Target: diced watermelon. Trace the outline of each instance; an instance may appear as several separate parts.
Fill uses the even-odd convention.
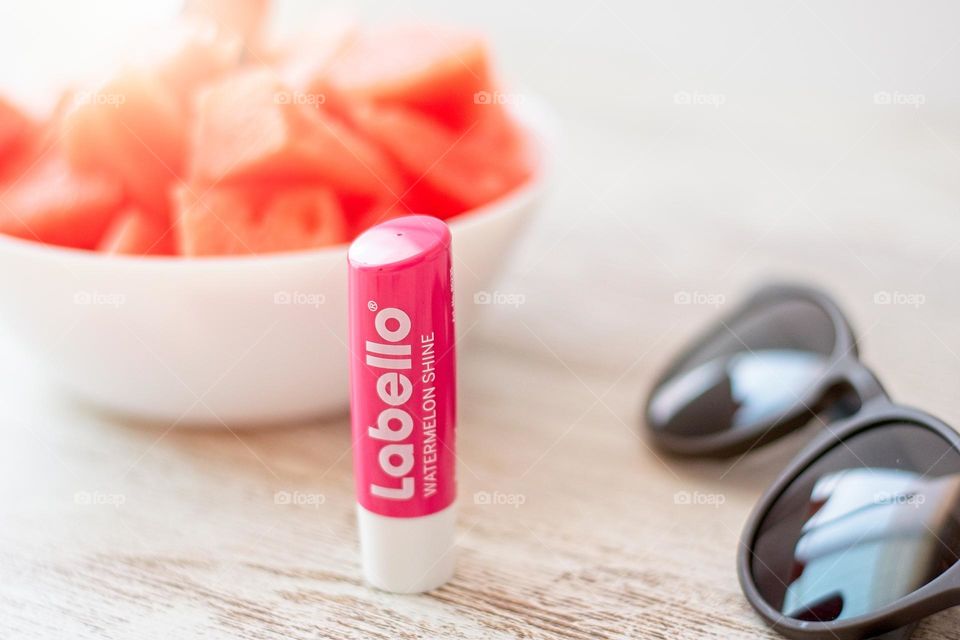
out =
[[[10,102],[0,97],[0,167],[7,165],[24,147],[35,129],[35,125],[26,115]]]
[[[419,111],[456,130],[468,127],[475,121],[485,104],[477,96],[493,90],[487,47],[482,37],[472,32],[448,27],[410,25],[371,29],[358,36],[331,64],[327,73],[317,79],[316,86],[319,92],[325,84],[349,101],[365,101],[380,104],[405,106]]]
[[[326,188],[304,187],[284,191],[278,194],[272,199],[262,215],[260,243],[264,251],[289,250],[303,248],[310,248],[338,244],[347,241],[347,232],[343,215],[334,192]]]
[[[370,139],[379,142],[411,177],[413,182],[404,200],[417,212],[447,217],[486,203],[503,195],[529,178],[534,165],[528,141],[508,118],[486,117],[461,134],[456,134],[419,113],[399,107],[368,107],[356,109],[353,120]]]
[[[77,248],[94,249],[123,201],[122,187],[116,180],[100,175],[82,174],[71,168],[59,152],[55,150],[37,160],[28,171],[10,183],[0,186],[0,233],[51,244]]]
[[[262,34],[270,7],[270,0],[187,0],[183,13],[189,19],[209,22],[226,32],[231,32],[239,35],[248,41],[255,41]]]
[[[158,221],[152,216],[146,215],[135,209],[127,209],[116,216],[97,246],[97,250],[109,254],[148,255],[172,255],[174,247],[174,231]]]
[[[42,161],[53,155],[64,158],[62,148],[59,144],[60,134],[60,121],[63,111],[58,103],[52,116],[45,121],[31,122],[29,134],[11,150],[0,164],[0,193],[4,189],[3,184],[11,185],[21,177],[39,167]]]
[[[187,0],[182,19],[161,34],[162,51],[125,57],[137,61],[97,90],[65,95],[50,121],[37,123],[0,98],[0,232],[76,247],[97,248],[109,253],[210,255],[298,250],[342,242],[379,221],[412,212],[448,218],[498,198],[528,179],[535,164],[529,137],[521,133],[498,101],[485,99],[495,91],[486,44],[478,34],[460,29],[419,25],[358,30],[353,21],[332,13],[304,34],[272,43],[262,36],[269,0]]]
[[[326,97],[321,88],[315,92],[314,81],[324,76],[334,58],[350,45],[358,32],[356,21],[346,16],[333,13],[321,17],[315,26],[302,32],[284,36],[276,42],[270,43],[258,57],[273,66],[282,82],[294,90],[315,96],[317,101],[325,101]]]
[[[122,73],[96,91],[78,94],[76,106],[65,115],[62,127],[64,144],[69,159],[74,166],[83,170],[98,170],[118,177],[134,203],[146,213],[166,221],[169,208],[168,188],[181,171],[184,159],[185,125],[183,114],[174,96],[156,77],[132,69]]]
[[[204,85],[212,82],[240,64],[243,51],[243,41],[234,34],[219,32],[208,25],[188,22],[177,24],[160,38],[160,49],[152,57],[150,68],[154,69],[160,81],[174,93],[185,112],[192,109],[194,93]]]
[[[251,188],[218,186],[199,194],[195,190],[183,189],[178,191],[179,213],[177,228],[180,253],[187,256],[232,255],[301,250],[345,242],[347,235],[343,215],[333,192],[323,187],[303,187],[286,189],[264,197],[263,192],[254,192]]]
[[[199,182],[260,182],[317,180],[336,189],[353,193],[376,194],[399,191],[402,185],[396,169],[384,153],[314,105],[300,104],[296,94],[279,83],[270,70],[256,69],[235,75],[205,91],[200,99],[193,141],[193,180]]]
[[[255,213],[250,199],[242,190],[218,187],[204,191],[199,187],[182,186],[175,189],[176,242],[178,253],[185,256],[220,255],[247,253],[255,253],[254,249],[246,244],[243,230],[239,228],[238,221],[247,227],[252,223]]]
[[[372,226],[390,219],[415,212],[401,199],[392,195],[386,195],[380,198],[372,199],[341,198],[341,204],[346,222],[349,238],[353,238]]]

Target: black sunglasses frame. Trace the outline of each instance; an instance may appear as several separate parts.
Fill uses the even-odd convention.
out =
[[[854,435],[871,429],[882,429],[885,425],[907,423],[931,430],[960,453],[960,435],[946,423],[920,410],[895,404],[885,394],[871,400],[854,416],[830,426],[821,433],[796,457],[760,499],[748,520],[742,535],[737,562],[739,579],[742,589],[750,604],[770,626],[787,637],[801,639],[857,640],[882,636],[890,640],[909,637],[915,624],[929,615],[960,604],[960,562],[954,564],[940,575],[919,589],[872,613],[840,621],[822,622],[808,622],[787,617],[767,603],[754,583],[751,570],[754,544],[761,524],[769,511],[787,489],[810,465]]]
[[[703,347],[733,331],[729,328],[743,317],[779,302],[796,301],[807,301],[817,306],[827,313],[833,324],[835,340],[825,374],[787,409],[774,418],[744,427],[701,436],[680,436],[648,428],[647,433],[654,446],[673,455],[703,457],[728,457],[740,454],[773,441],[804,426],[841,401],[839,392],[851,389],[861,405],[876,397],[886,395],[884,389],[872,373],[861,363],[853,332],[842,311],[827,294],[811,287],[791,284],[780,284],[764,287],[757,291],[715,327],[695,340],[683,357],[672,364],[657,380],[653,388],[656,389],[683,369],[689,359]],[[655,394],[651,393],[644,409],[647,425],[652,424],[650,417],[650,403]]]
[[[802,621],[788,617],[768,604],[754,583],[751,567],[754,546],[761,523],[789,486],[812,464],[856,434],[894,424],[911,424],[933,431],[960,454],[960,434],[938,418],[919,410],[894,403],[873,374],[860,360],[853,332],[842,311],[826,293],[810,287],[798,285],[774,285],[760,289],[718,326],[704,335],[656,382],[657,387],[676,374],[701,347],[730,331],[729,326],[745,315],[781,301],[805,300],[819,306],[832,319],[835,342],[825,374],[779,417],[745,428],[698,437],[680,437],[649,430],[655,444],[671,453],[694,456],[726,456],[738,454],[778,438],[802,426],[840,401],[834,390],[853,391],[859,406],[846,412],[846,417],[826,425],[793,460],[758,501],[746,524],[741,538],[737,561],[738,578],[747,600],[771,628],[788,637],[800,640],[860,640],[865,639],[906,640],[920,620],[945,609],[960,605],[960,562],[955,563],[940,575],[915,591],[876,611],[849,619],[823,622]],[[644,415],[649,415],[649,402]]]

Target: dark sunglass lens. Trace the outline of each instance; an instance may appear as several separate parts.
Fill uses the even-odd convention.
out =
[[[872,613],[925,585],[952,565],[960,551],[960,453],[940,435],[919,425],[899,423],[875,427],[839,443],[802,472],[783,492],[761,522],[751,553],[751,574],[760,594],[771,606],[791,618],[809,621],[831,621]]]
[[[836,342],[833,320],[820,306],[804,300],[790,300],[758,306],[724,327],[710,340],[686,356],[672,375],[654,390],[648,408],[648,425],[655,430],[679,436],[700,436],[754,425],[774,419],[804,398],[804,394],[824,375]]]

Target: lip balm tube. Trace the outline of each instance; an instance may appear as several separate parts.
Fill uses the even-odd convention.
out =
[[[390,592],[415,593],[432,590],[449,580],[454,570],[455,496],[455,343],[452,287],[451,238],[447,224],[430,216],[412,215],[386,221],[362,233],[349,248],[349,334],[352,432],[359,535],[364,576],[371,585]]]

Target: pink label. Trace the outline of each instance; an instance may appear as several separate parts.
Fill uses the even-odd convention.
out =
[[[411,517],[432,514],[452,504],[456,493],[454,476],[455,382],[453,319],[449,250],[431,254],[430,258],[395,270],[361,269],[350,267],[351,391],[354,467],[358,503],[373,513],[396,517]]]

